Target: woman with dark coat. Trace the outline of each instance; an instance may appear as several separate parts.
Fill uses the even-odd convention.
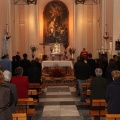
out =
[[[120,71],[116,70],[114,71],[112,71],[113,82],[111,82],[108,86],[106,91],[106,95],[105,98],[108,104],[107,109],[109,114],[120,114]]]

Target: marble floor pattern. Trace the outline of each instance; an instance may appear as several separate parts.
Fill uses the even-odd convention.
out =
[[[75,87],[61,86],[49,86],[44,89],[44,94],[39,98],[39,102],[35,109],[36,109],[35,117],[31,119],[34,120],[91,120],[94,119],[89,116],[89,107],[86,105],[82,105],[82,103],[80,101],[80,96],[77,95]]]

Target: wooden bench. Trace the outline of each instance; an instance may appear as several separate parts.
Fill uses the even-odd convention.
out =
[[[39,98],[37,90],[31,89],[29,91],[28,89],[28,94],[30,98],[34,98],[33,99],[38,101],[38,97]]]
[[[42,88],[42,86],[38,83],[29,83],[29,89],[36,89],[41,90]]]
[[[82,94],[87,95],[87,91],[90,90],[90,83],[86,82],[87,83],[82,83],[82,88],[83,90],[79,92]]]
[[[98,116],[100,119],[100,116],[104,116],[108,113],[106,109],[101,109],[101,107],[106,107],[107,105],[106,101],[104,100],[106,99],[96,99],[92,100],[92,107],[96,107],[98,109],[93,109],[89,111],[90,115],[93,116]]]
[[[31,117],[35,115],[35,108],[34,108],[37,103],[38,102],[32,99],[34,98],[20,98],[22,99],[18,99],[17,106],[16,105],[17,110],[16,108],[16,113],[26,113],[28,117]],[[31,107],[33,108],[30,108]]]
[[[12,120],[27,120],[27,116],[26,113],[16,113],[12,114]]]
[[[120,120],[120,114],[106,114],[106,120]]]

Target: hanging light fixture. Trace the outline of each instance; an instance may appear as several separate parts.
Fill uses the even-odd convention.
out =
[[[75,3],[78,4],[90,5],[94,5],[99,4],[99,1],[101,0],[75,0]]]
[[[27,4],[29,5],[30,4],[35,4],[36,5],[37,4],[37,0],[27,0]]]
[[[36,5],[37,4],[37,0],[12,0],[13,4],[18,5],[24,5],[35,4]]]

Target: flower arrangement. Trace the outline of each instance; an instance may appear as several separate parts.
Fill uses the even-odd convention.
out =
[[[55,67],[51,70],[50,74],[50,77],[64,77],[65,75],[59,67]]]
[[[74,54],[76,50],[75,48],[70,48],[68,49],[70,54],[70,55]]]
[[[33,45],[31,45],[30,48],[32,53],[33,53],[37,50],[39,49],[35,46]]]
[[[69,45],[68,43],[64,43],[63,46],[65,50],[66,50]]]

